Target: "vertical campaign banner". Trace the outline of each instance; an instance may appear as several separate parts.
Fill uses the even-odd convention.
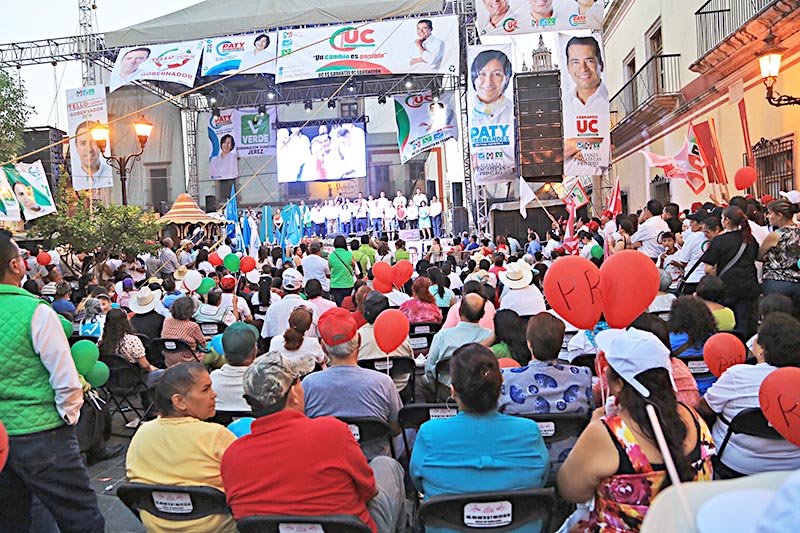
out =
[[[33,164],[21,163],[14,165],[6,165],[2,169],[19,205],[25,220],[29,221],[47,215],[56,211],[56,207],[42,163],[39,159]]]
[[[455,97],[453,91],[444,91],[437,100],[433,98],[432,92],[428,91],[423,93],[400,95],[394,97],[398,138],[398,143],[402,164],[418,154],[444,143],[447,139],[458,139],[458,129],[455,112]]]
[[[260,33],[205,39],[201,70],[201,76],[222,75],[246,69],[246,74],[265,73],[274,74],[275,68],[277,33],[273,32],[264,32]]]
[[[238,109],[233,112],[232,121],[235,133],[234,140],[238,157],[255,157],[275,154],[276,140],[273,124],[276,118],[276,109],[273,105],[267,108],[262,115],[257,109],[251,108]]]
[[[610,114],[608,90],[605,83],[604,60],[602,37],[599,33],[580,35],[565,34],[561,33],[558,40],[559,61],[561,72],[561,78],[564,142],[564,176],[602,175],[607,173],[610,160]]]
[[[236,133],[233,121],[236,112],[232,109],[222,110],[217,118],[212,113],[209,117],[208,132],[210,146],[209,175],[212,180],[221,180],[234,179],[238,177],[237,151],[237,144],[234,137]]]
[[[75,190],[106,188],[113,187],[112,168],[108,165],[91,135],[90,130],[99,123],[104,124],[108,122],[105,87],[102,85],[66,90],[66,102],[68,113],[68,126],[70,138],[70,152],[72,183]],[[105,155],[110,156],[111,151],[110,143],[107,143]]]
[[[456,75],[459,69],[458,20],[456,16],[437,17],[382,21],[368,24],[289,29],[278,31],[278,41],[276,82],[281,83],[300,80],[355,75],[397,74],[410,73],[445,74]]]
[[[482,35],[516,35],[530,33],[565,30],[579,30],[583,29],[602,30],[603,18],[603,0],[476,0],[475,5],[477,17],[477,25]]]
[[[13,165],[5,165],[0,173],[0,221],[20,221],[21,217],[20,208],[11,185],[7,177],[6,167],[13,169]]]
[[[139,80],[152,80],[179,83],[190,87],[194,85],[197,70],[200,63],[204,45],[204,41],[189,41],[185,42],[161,44],[123,48],[119,52],[112,71],[109,84],[109,91],[112,92],[121,86]]]
[[[469,83],[468,89],[469,107],[469,140],[471,165],[474,182],[479,185],[516,179],[515,134],[514,117],[513,70],[511,60],[511,44],[483,45],[469,46],[467,52]]]

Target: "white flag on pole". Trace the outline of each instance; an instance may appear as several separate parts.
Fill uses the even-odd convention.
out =
[[[520,213],[523,218],[527,219],[527,211],[526,206],[530,203],[535,199],[535,193],[527,182],[520,176],[519,179]]]

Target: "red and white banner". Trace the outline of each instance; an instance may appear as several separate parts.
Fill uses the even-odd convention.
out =
[[[203,41],[188,41],[190,42],[170,43],[124,48],[119,53],[112,71],[109,86],[110,93],[123,85],[139,80],[152,80],[178,83],[191,87],[193,86],[203,50]]]
[[[608,210],[611,211],[614,216],[615,217],[623,212],[622,204],[622,199],[620,181],[619,177],[617,177],[608,202]]]
[[[691,153],[692,147],[687,139],[685,141],[684,146],[678,153],[671,157],[661,155],[649,152],[643,150],[639,152],[644,156],[649,167],[661,168],[665,173],[666,177],[672,179],[680,179],[685,181],[689,187],[695,194],[699,194],[705,187],[705,180],[702,172],[703,168],[698,165],[697,158]]]
[[[727,184],[728,182],[722,157],[716,138],[716,131],[713,125],[712,119],[691,125],[696,137],[696,142],[707,166],[706,169],[709,183]]]

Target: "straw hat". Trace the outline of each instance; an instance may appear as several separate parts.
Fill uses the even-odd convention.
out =
[[[128,306],[130,310],[136,314],[145,314],[155,309],[156,305],[160,301],[162,290],[157,290],[153,291],[148,286],[144,286],[137,292],[135,296],[131,298]]]
[[[184,276],[185,277],[189,270],[187,266],[186,265],[182,265],[178,268],[177,268],[173,274],[173,278],[177,281],[183,280]]]
[[[523,261],[517,261],[507,265],[506,270],[499,273],[500,280],[504,285],[510,289],[520,289],[529,286],[533,277],[533,272],[529,265]]]

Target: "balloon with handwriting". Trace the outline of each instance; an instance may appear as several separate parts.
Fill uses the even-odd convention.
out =
[[[413,274],[413,264],[408,260],[401,260],[392,267],[393,273],[393,284],[398,287],[402,287],[406,282],[410,280]]]
[[[566,256],[559,259],[549,268],[544,280],[544,290],[547,300],[558,315],[571,324],[580,329],[592,329],[597,324],[603,310],[603,300],[601,292],[601,276],[597,266],[587,259],[577,256]]]
[[[746,357],[746,348],[740,339],[731,333],[722,332],[713,335],[706,341],[703,347],[703,359],[710,372],[718,378],[730,367],[739,364],[744,364]]]
[[[772,426],[788,441],[796,446],[800,446],[800,385],[800,368],[794,367],[782,367],[770,373],[762,382],[759,392],[759,403],[765,416]]]
[[[607,323],[613,328],[623,329],[627,327],[641,314],[646,311],[658,293],[660,279],[657,267],[649,257],[639,251],[631,250],[623,250],[612,255],[605,261],[600,269],[603,312]]]

